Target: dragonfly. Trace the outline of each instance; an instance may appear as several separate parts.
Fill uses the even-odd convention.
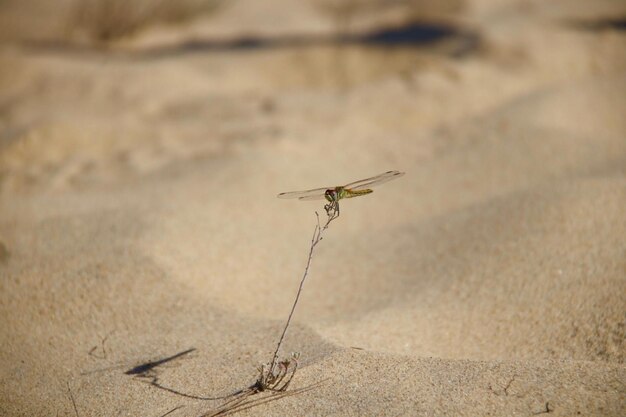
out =
[[[342,186],[327,187],[312,189],[304,191],[297,191],[280,193],[277,197],[286,199],[313,200],[319,200],[326,199],[330,204],[326,206],[327,212],[330,209],[336,210],[337,214],[339,213],[339,200],[346,198],[351,198],[373,193],[372,187],[380,185],[397,178],[401,177],[405,173],[398,171],[388,171],[379,175],[372,177],[352,182]]]

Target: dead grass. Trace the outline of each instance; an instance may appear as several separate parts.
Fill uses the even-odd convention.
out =
[[[95,43],[108,43],[134,35],[147,27],[159,24],[170,24],[192,19],[198,16],[211,14],[219,10],[225,2],[221,0],[74,0],[69,12],[68,23],[68,32],[71,37],[79,37]]]
[[[392,6],[403,0],[390,0],[386,1],[382,0],[311,0],[312,4],[319,12],[332,20],[336,36],[341,36],[349,34],[352,28],[354,21],[360,17],[375,13],[384,8]]]
[[[440,0],[436,1],[430,0],[310,0],[312,4],[319,12],[332,20],[335,31],[338,36],[349,34],[357,20],[371,17],[393,8],[401,11],[406,21],[421,21],[437,19],[460,13],[465,8],[465,0]]]

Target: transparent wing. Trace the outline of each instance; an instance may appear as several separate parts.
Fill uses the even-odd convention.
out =
[[[297,191],[281,193],[276,196],[279,198],[289,199],[292,198],[297,198],[301,200],[308,200],[323,199],[326,191],[335,187],[329,187],[327,188],[320,188],[303,191]]]
[[[404,175],[404,172],[394,171],[389,171],[382,174],[369,178],[353,182],[344,186],[345,188],[356,191],[361,190],[379,185],[387,182]]]
[[[307,201],[310,200],[323,200],[325,199],[325,195],[323,194],[319,194],[315,195],[299,197],[299,200]]]

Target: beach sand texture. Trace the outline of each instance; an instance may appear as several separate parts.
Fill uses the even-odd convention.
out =
[[[427,21],[438,26],[440,40],[418,46],[370,45],[363,35],[343,44],[332,43],[333,21],[312,2],[238,0],[213,14],[185,23],[152,26],[105,49],[55,38],[61,25],[7,2],[0,11],[4,23],[26,16],[20,25],[4,26],[0,57],[0,416],[201,416],[225,400],[198,400],[167,392],[125,372],[138,365],[195,349],[154,369],[160,384],[193,396],[220,397],[251,385],[259,364],[270,360],[298,287],[321,201],[277,200],[280,192],[339,185],[394,169],[407,174],[376,189],[372,195],[341,201],[341,216],[331,224],[317,250],[281,356],[300,352],[300,367],[289,390],[317,384],[313,389],[239,412],[243,416],[527,416],[537,415],[626,416],[626,3],[617,1],[449,1],[450,7]],[[405,8],[359,14],[352,33],[364,34],[402,23]],[[56,8],[42,0],[38,10],[44,16]]]

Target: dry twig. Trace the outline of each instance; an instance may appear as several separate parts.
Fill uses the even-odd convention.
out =
[[[323,238],[323,234],[329,226],[332,221],[339,217],[339,205],[337,199],[324,206],[327,216],[327,222],[321,227],[319,213],[315,212],[317,221],[312,238],[308,257],[304,272],[293,304],[273,355],[271,362],[259,366],[259,376],[256,382],[247,389],[236,394],[229,400],[202,417],[224,416],[289,396],[295,395],[312,389],[318,386],[321,382],[291,391],[286,392],[298,368],[298,361],[299,353],[292,353],[288,359],[279,360],[280,350],[300,297],[304,283],[307,277],[315,248]],[[269,395],[258,398],[250,398],[252,395],[270,391]]]

